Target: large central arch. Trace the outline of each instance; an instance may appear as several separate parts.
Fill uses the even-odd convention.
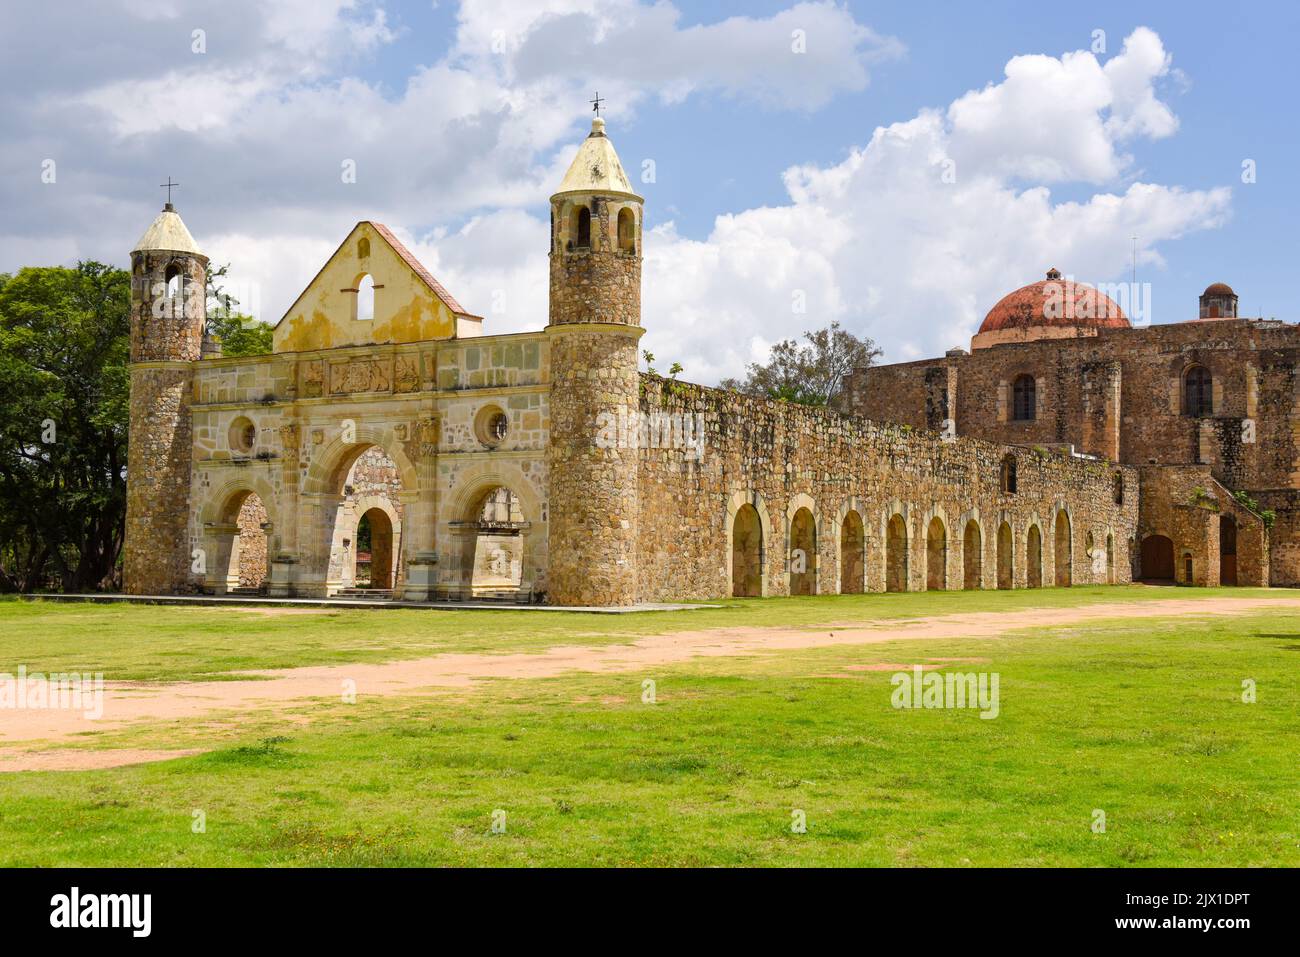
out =
[[[408,560],[418,546],[417,535],[397,533],[399,529],[410,524],[418,534],[419,523],[406,523],[404,502],[419,493],[418,471],[406,452],[404,444],[392,428],[375,426],[344,417],[337,426],[312,431],[325,433],[324,440],[316,447],[301,481],[299,527],[295,531],[299,564],[296,593],[308,597],[326,597],[354,585],[357,526],[365,509],[358,511],[359,499],[370,495],[383,500],[390,519],[394,520],[394,587],[400,591],[405,579]],[[391,479],[385,479],[384,487],[348,488],[350,477],[364,454],[377,449],[385,470],[391,470]]]

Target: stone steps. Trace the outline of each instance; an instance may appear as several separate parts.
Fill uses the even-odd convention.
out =
[[[378,589],[349,587],[342,589],[331,597],[358,599],[391,600],[395,598],[395,591],[391,589]]]

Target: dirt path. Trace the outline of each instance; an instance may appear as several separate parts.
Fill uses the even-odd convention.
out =
[[[702,658],[751,655],[827,646],[872,644],[901,640],[986,638],[1037,626],[1054,628],[1107,619],[1223,616],[1257,610],[1300,610],[1300,598],[1218,598],[1198,600],[1159,600],[1147,602],[948,615],[806,628],[734,628],[687,631],[642,637],[627,644],[558,646],[539,652],[508,654],[445,654],[427,658],[372,664],[348,664],[238,673],[256,677],[251,680],[157,684],[105,681],[102,718],[91,720],[78,710],[0,709],[0,740],[12,746],[0,749],[0,772],[45,769],[86,769],[180,756],[183,752],[63,751],[56,759],[33,743],[56,744],[88,731],[109,731],[136,724],[207,718],[220,713],[276,708],[326,698],[338,701],[347,690],[355,690],[357,698],[418,693],[434,689],[468,689],[484,679],[550,677],[573,672],[603,673],[636,671]],[[13,742],[33,742],[25,747],[12,747]]]

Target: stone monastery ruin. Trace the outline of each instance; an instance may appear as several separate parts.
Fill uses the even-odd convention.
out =
[[[275,328],[271,355],[226,358],[204,332],[205,258],[169,201],[132,252],[131,408],[124,583],[131,594],[240,594],[319,598],[360,593],[419,601],[495,598],[579,606],[617,606],[720,597],[1120,583],[1143,577],[1204,584],[1294,584],[1300,572],[1298,327],[1236,318],[1236,297],[1211,286],[1196,322],[1134,330],[1123,316],[1062,322],[1042,317],[1043,288],[1025,287],[994,307],[973,346],[940,359],[858,370],[836,410],[767,401],[638,373],[643,209],[598,118],[551,201],[549,324],[543,331],[490,336],[383,224],[357,224]],[[1260,513],[1266,507],[1279,515],[1274,545]],[[1244,488],[1262,505],[1249,509],[1231,494]]]

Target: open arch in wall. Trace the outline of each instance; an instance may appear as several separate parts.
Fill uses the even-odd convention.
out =
[[[362,514],[375,504],[382,503],[394,525],[394,588],[400,589],[405,581],[405,543],[400,532],[405,519],[403,502],[407,494],[418,491],[417,471],[391,430],[345,419],[329,439],[317,446],[302,482],[302,507],[298,535],[300,553],[297,592],[307,596],[327,596],[354,585],[356,531]]]
[[[751,503],[745,503],[735,514],[732,525],[731,538],[731,593],[733,597],[761,597],[762,591],[764,542],[761,520],[757,509]]]
[[[772,539],[772,528],[769,513],[761,494],[752,490],[735,490],[727,500],[724,522],[726,549],[726,579],[733,597],[760,597],[767,594],[766,555],[767,545]]]
[[[462,596],[480,598],[488,597],[517,598],[524,584],[525,549],[524,534],[532,525],[525,518],[519,496],[508,486],[500,485],[482,490],[456,528],[461,545]]]
[[[1010,525],[1004,520],[998,527],[996,544],[997,548],[997,589],[1012,589],[1014,584],[1013,534]]]
[[[963,588],[970,590],[982,588],[982,534],[978,522],[972,518],[966,522],[963,533]]]
[[[840,524],[840,593],[845,594],[857,594],[864,592],[865,568],[865,526],[859,511],[849,508]]]
[[[1026,583],[1029,588],[1042,587],[1042,536],[1038,523],[1033,523],[1028,530],[1026,540]]]
[[[211,499],[209,506],[200,511],[203,533],[200,556],[204,589],[215,594],[244,593],[249,594],[262,592],[268,580],[272,544],[269,532],[273,528],[267,505],[275,500],[270,487],[259,479],[247,481],[241,480],[218,489]]]
[[[908,590],[908,534],[906,521],[901,514],[894,513],[889,519],[886,528],[886,592],[904,592]]]
[[[947,586],[947,538],[946,529],[941,518],[935,515],[928,523],[926,541],[926,590],[945,590]]]
[[[635,215],[630,207],[624,206],[619,211],[616,222],[617,238],[618,249],[623,252],[631,253],[635,252],[636,238],[636,228]]]
[[[1114,552],[1114,538],[1113,533],[1108,532],[1105,545],[1106,551],[1106,580],[1108,584],[1116,584],[1116,568]]]
[[[789,521],[788,546],[789,591],[790,595],[813,595],[817,593],[817,532],[814,514],[806,504],[795,507]]]
[[[484,595],[505,596],[513,587],[518,598],[535,600],[545,591],[547,550],[544,504],[523,471],[512,463],[499,461],[471,466],[461,474],[442,511],[445,521],[438,525],[440,563],[437,588],[439,597],[461,599]]]
[[[381,590],[388,590],[394,587],[394,564],[395,558],[393,521],[386,510],[378,506],[372,506],[359,517],[353,554],[354,558],[353,582],[359,587]]]
[[[1070,519],[1065,510],[1061,508],[1056,515],[1054,525],[1054,566],[1055,586],[1060,587],[1069,587],[1072,583],[1072,572],[1071,559],[1072,551]]]

